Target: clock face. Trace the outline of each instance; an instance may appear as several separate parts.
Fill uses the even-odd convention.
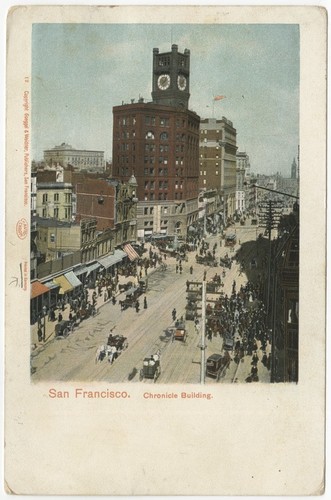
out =
[[[169,88],[170,84],[170,76],[167,74],[163,74],[158,77],[157,83],[160,90],[165,90]]]
[[[177,79],[177,83],[179,90],[185,90],[187,83],[185,76],[181,75],[179,75]]]

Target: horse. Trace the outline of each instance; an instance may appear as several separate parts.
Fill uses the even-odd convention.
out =
[[[95,362],[96,363],[100,361],[100,362],[104,359],[106,352],[105,345],[101,345],[97,348]]]

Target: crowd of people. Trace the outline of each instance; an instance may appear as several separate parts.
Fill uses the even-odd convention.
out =
[[[208,339],[211,340],[212,336],[220,335],[224,340],[230,340],[233,344],[234,359],[238,364],[243,356],[252,356],[251,365],[251,372],[247,378],[247,382],[258,380],[258,361],[260,360],[266,368],[270,370],[271,358],[271,354],[267,355],[267,345],[270,340],[268,330],[266,326],[266,309],[262,301],[261,292],[258,284],[255,284],[249,281],[237,290],[235,281],[233,281],[231,295],[222,294],[213,307],[208,303],[206,310],[207,325],[206,334]]]

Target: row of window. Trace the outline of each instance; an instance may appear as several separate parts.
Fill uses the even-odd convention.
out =
[[[144,197],[144,201],[156,201],[154,200],[163,201],[167,201],[168,199],[168,194],[164,192],[165,193],[158,193],[157,199],[154,192],[148,192],[150,193],[145,193]],[[181,192],[175,192],[174,197],[175,200],[179,200],[183,199],[183,193]]]
[[[156,182],[153,180],[149,181],[145,181],[145,190],[148,189],[155,189]],[[159,189],[168,189],[168,181],[166,180],[163,180],[159,181]]]
[[[71,193],[64,193],[64,203],[71,203],[72,199],[72,197]],[[49,196],[48,197],[48,193],[44,193],[42,197],[42,203],[44,204],[48,202],[51,195]],[[59,193],[54,193],[53,197],[53,201],[55,202],[59,202]]]
[[[154,207],[144,207],[144,215],[153,215],[154,213]],[[168,214],[168,208],[167,206],[163,206],[162,208],[161,206],[161,213],[165,215]]]
[[[155,162],[155,157],[153,156],[145,156],[144,159],[144,164],[154,164]],[[167,157],[159,156],[158,161],[159,164],[162,164],[167,165],[168,163],[168,159]],[[175,161],[175,165],[177,166],[180,165],[184,165],[184,158],[182,157],[176,157]]]
[[[200,171],[200,176],[206,176],[207,174],[205,169],[204,171]],[[215,173],[215,175],[218,175],[218,170],[216,170]]]
[[[65,208],[64,211],[64,218],[66,219],[70,219],[72,215],[72,211],[71,208]],[[47,209],[45,207],[42,211],[42,217],[46,218],[47,217],[51,216],[51,215]],[[58,217],[59,219],[59,208],[54,208],[53,213],[53,217],[57,219]]]

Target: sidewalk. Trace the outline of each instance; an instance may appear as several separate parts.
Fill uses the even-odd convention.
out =
[[[38,339],[38,322],[37,322],[30,326],[31,350],[34,351],[55,339],[55,327],[58,323],[57,319],[60,311],[64,320],[68,320],[70,312],[70,304],[66,304],[64,310],[59,309],[55,309],[56,321],[48,321],[48,313],[45,317],[45,340],[40,342]],[[97,311],[106,304],[111,304],[111,299],[105,301],[104,298],[105,287],[102,287],[102,291],[101,296],[97,295],[96,302],[96,309]],[[136,276],[131,276],[125,277],[120,274],[118,284],[124,284],[131,281],[136,285],[138,284],[138,280]],[[92,295],[95,289],[88,289],[88,299],[92,304]],[[158,264],[156,268],[148,268],[147,275],[148,276],[157,270],[159,266]],[[118,290],[115,295],[117,300],[119,296],[125,293]],[[145,277],[145,271],[142,276]],[[79,324],[76,328],[79,328]]]

